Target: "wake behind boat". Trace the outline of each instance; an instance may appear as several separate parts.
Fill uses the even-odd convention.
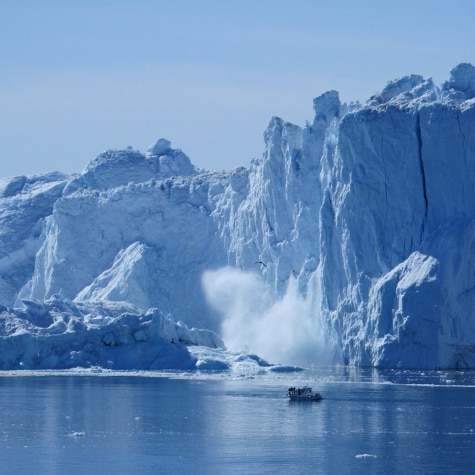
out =
[[[289,387],[287,394],[290,401],[318,401],[323,399],[320,393],[313,391],[309,386],[304,386],[303,388]]]

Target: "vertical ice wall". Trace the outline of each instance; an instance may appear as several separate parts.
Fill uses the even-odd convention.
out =
[[[299,280],[301,290],[305,292],[309,277],[317,268],[320,258],[319,211],[322,200],[322,190],[320,185],[321,159],[328,127],[340,116],[340,103],[336,92],[332,91],[314,100],[314,108],[316,113],[314,122],[303,129],[274,116],[264,134],[265,150],[262,158],[253,161],[249,170],[248,194],[240,204],[234,217],[229,223],[229,262],[242,268],[254,268],[259,270],[274,289],[276,295],[282,295],[291,275]]]
[[[475,136],[474,67],[462,65],[451,71],[451,79],[439,91],[430,81],[414,75],[391,83],[361,109],[344,116],[339,125],[337,148],[330,155],[331,163],[326,168],[321,234],[323,302],[325,319],[346,363],[371,366],[434,367],[474,366],[475,362],[474,306],[473,235],[475,160]]]

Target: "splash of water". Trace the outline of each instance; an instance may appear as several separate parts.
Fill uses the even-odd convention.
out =
[[[273,363],[308,365],[320,365],[329,363],[330,355],[326,347],[322,327],[315,311],[314,294],[310,291],[305,298],[299,293],[296,279],[291,276],[285,294],[276,300],[260,275],[250,272],[246,272],[230,267],[225,267],[214,271],[205,271],[202,281],[207,300],[223,317],[221,332],[226,346],[231,350],[255,353]]]

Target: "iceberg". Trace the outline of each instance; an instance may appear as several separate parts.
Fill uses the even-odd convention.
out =
[[[55,173],[37,176],[6,178],[0,181],[0,241],[1,367],[5,369],[22,367],[61,368],[85,365],[124,368],[228,369],[241,357],[254,366],[259,356],[283,364],[339,364],[385,368],[475,368],[475,195],[475,67],[466,63],[453,67],[448,80],[439,87],[430,79],[415,74],[391,81],[365,103],[341,103],[338,92],[330,90],[313,100],[315,117],[302,128],[274,116],[264,133],[265,148],[262,156],[252,160],[249,167],[217,172],[199,169],[166,139],[161,137],[143,153],[134,149],[104,151],[75,176]]]

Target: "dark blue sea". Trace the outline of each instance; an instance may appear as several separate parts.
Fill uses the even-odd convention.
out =
[[[234,378],[227,374],[131,373],[0,373],[0,472],[7,474],[167,474],[263,474],[267,473],[334,474],[426,474],[475,473],[475,374],[471,372],[419,372],[391,371],[385,372],[326,368],[298,373],[268,374],[251,378]],[[286,399],[287,387],[309,384],[325,397],[320,402],[292,403]]]

